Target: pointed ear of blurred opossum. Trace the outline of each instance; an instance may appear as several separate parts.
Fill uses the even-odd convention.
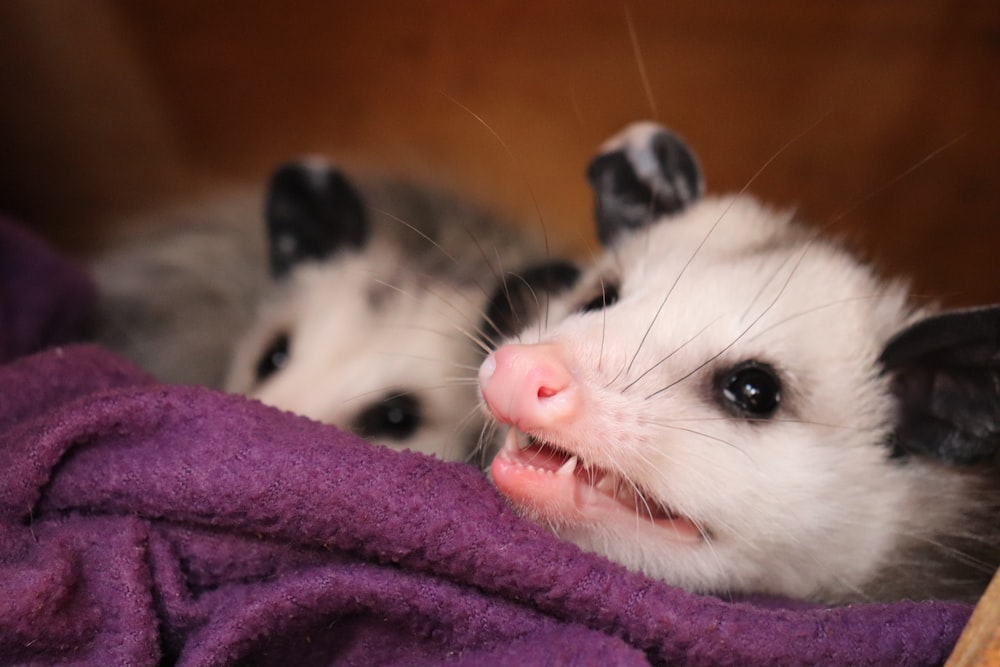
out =
[[[271,177],[266,203],[266,220],[268,232],[271,268],[274,278],[284,277],[294,266],[305,260],[322,260],[342,249],[361,249],[367,241],[369,228],[365,207],[359,194],[341,172],[328,164],[315,160],[302,160],[281,165]]]

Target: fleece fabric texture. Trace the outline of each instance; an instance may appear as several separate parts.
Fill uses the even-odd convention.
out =
[[[350,434],[238,397],[198,388],[160,385],[123,360],[97,347],[66,343],[85,324],[92,292],[85,278],[45,246],[0,220],[0,593],[0,665],[558,665],[933,665],[943,663],[970,614],[970,605],[941,602],[908,602],[835,608],[771,601],[732,602],[686,593],[586,553],[513,514],[483,476],[471,466],[370,446]]]

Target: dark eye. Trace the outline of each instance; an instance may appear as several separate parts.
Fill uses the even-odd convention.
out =
[[[381,401],[366,408],[354,421],[353,431],[365,438],[384,438],[401,441],[411,437],[422,423],[421,407],[418,400],[409,393],[395,392],[384,397]]]
[[[619,298],[619,294],[617,286],[611,284],[607,284],[603,286],[603,291],[590,301],[586,303],[580,308],[580,312],[588,312],[601,310],[608,307],[617,302]]]
[[[286,366],[290,358],[289,351],[289,346],[290,342],[287,334],[281,334],[268,346],[260,358],[256,368],[256,377],[258,381],[262,381]]]
[[[720,386],[722,397],[740,416],[762,418],[771,417],[777,409],[781,401],[781,383],[774,369],[767,365],[758,362],[750,361],[737,366],[721,376]]]

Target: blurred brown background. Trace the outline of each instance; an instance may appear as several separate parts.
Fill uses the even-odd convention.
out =
[[[1000,299],[1000,269],[995,260],[1000,219],[1000,2],[800,2],[792,0],[745,3],[466,1],[391,2],[150,0],[4,0],[0,10],[0,210],[17,216],[70,252],[86,254],[99,244],[103,229],[123,215],[203,195],[232,182],[260,185],[276,162],[305,153],[325,153],[350,166],[376,165],[445,184],[547,225],[577,250],[592,244],[589,194],[581,173],[598,143],[633,119],[653,117],[677,130],[698,151],[712,191],[740,189],[773,157],[751,188],[771,202],[797,206],[803,216],[843,231],[890,271],[914,274],[917,290],[958,305]]]

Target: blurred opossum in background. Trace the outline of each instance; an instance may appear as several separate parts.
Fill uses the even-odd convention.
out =
[[[514,325],[516,315],[502,299],[487,303],[501,277],[542,258],[544,246],[528,228],[442,190],[392,178],[374,178],[357,189],[340,171],[319,159],[284,164],[273,173],[265,199],[244,194],[170,212],[155,221],[132,221],[133,237],[113,244],[92,266],[101,295],[96,340],[136,362],[162,381],[201,385],[247,394],[274,406],[337,425],[380,443],[458,460],[469,458],[484,424],[476,408],[475,370],[493,339]]]

